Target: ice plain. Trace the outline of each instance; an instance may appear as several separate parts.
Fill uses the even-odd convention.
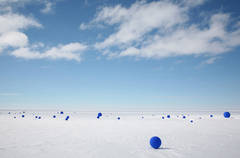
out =
[[[21,111],[12,110],[14,111],[0,110],[0,158],[95,158],[187,158],[198,158],[202,157],[211,158],[236,158],[240,157],[240,111],[230,111],[232,115],[228,120],[222,116],[224,111],[210,112],[203,111],[187,112],[180,111],[178,112],[143,112],[102,112],[103,116],[97,120],[97,111],[92,112],[70,111],[64,111],[64,114],[60,114],[59,111],[33,111],[29,110]],[[152,136],[159,136],[163,142],[159,149],[154,149],[149,145],[149,141]],[[41,119],[35,118],[35,116],[41,116]],[[66,116],[69,116],[69,120],[65,120]],[[170,114],[170,118],[165,117]],[[186,119],[181,118],[184,115]],[[24,118],[20,117],[24,114]],[[209,117],[212,113],[213,117]],[[52,117],[56,114],[56,118]],[[120,116],[120,120],[116,119]],[[192,124],[189,120],[193,120]]]

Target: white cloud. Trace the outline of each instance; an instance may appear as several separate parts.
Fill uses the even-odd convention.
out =
[[[39,28],[43,26],[34,19],[34,18],[12,13],[7,13],[5,14],[0,15],[0,34],[3,33],[11,31],[17,31],[29,28],[30,27],[37,27]]]
[[[16,14],[10,12],[8,13],[0,14],[0,53],[5,49],[9,48],[10,47],[22,47],[27,45],[28,43],[28,38],[26,34],[21,31],[28,29],[30,27],[35,27],[40,28],[43,26],[31,17],[27,17],[22,15]]]
[[[15,47],[22,47],[27,45],[28,43],[28,38],[24,33],[20,32],[9,32],[2,34],[0,37],[0,47],[10,47],[8,46]]]
[[[50,13],[52,11],[53,3],[50,2],[46,2],[45,7],[46,8],[41,9],[41,12],[45,14]]]
[[[18,58],[31,59],[61,59],[72,60],[81,61],[81,52],[82,52],[87,49],[87,46],[83,44],[79,43],[71,43],[69,44],[63,45],[59,45],[55,47],[53,47],[47,50],[42,52],[33,48],[25,47],[14,50],[11,54],[12,55]]]
[[[218,58],[219,57],[212,57],[202,62],[203,65],[207,64],[211,64],[215,63]]]
[[[89,28],[89,26],[84,23],[82,23],[81,25],[80,23],[79,29],[81,30],[85,30]]]
[[[195,23],[193,23],[190,15],[193,8],[203,4],[206,0],[187,0],[179,2],[179,3],[168,0],[164,1],[151,2],[137,1],[128,8],[118,5],[111,7],[104,7],[98,12],[93,20],[88,24],[103,24],[106,26],[111,26],[115,31],[102,41],[95,44],[95,48],[107,55],[111,57],[133,56],[147,58],[162,58],[174,56],[191,55],[216,55],[230,51],[240,45],[240,30],[238,26],[236,29],[228,30],[227,27],[232,19],[230,14],[224,13],[218,13],[210,15],[207,19],[203,19]],[[203,21],[205,25],[203,27]]]
[[[136,42],[141,41],[141,37],[155,29],[158,29],[164,31],[167,29],[171,28],[178,24],[185,22],[187,17],[184,12],[184,10],[178,6],[168,2],[164,1],[160,1],[158,2],[147,3],[143,2],[137,2],[128,9],[118,5],[114,7],[107,7],[102,9],[98,14],[94,20],[96,22],[103,22],[109,25],[119,24],[118,31],[112,34],[106,39],[103,42],[95,44],[97,48],[105,48],[112,45],[129,44],[129,42]]]

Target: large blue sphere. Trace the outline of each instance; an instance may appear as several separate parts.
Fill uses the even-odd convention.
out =
[[[153,147],[151,148],[158,149],[161,145],[161,139],[159,137],[155,136],[150,139],[150,145]]]
[[[228,112],[224,112],[224,117],[226,118],[230,118],[231,114]]]
[[[102,113],[100,111],[98,114],[98,117],[101,117],[102,115]]]
[[[170,118],[170,115],[167,115],[167,118]]]

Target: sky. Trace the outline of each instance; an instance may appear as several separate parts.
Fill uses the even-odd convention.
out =
[[[240,6],[240,2],[233,0],[161,0],[157,1],[143,0],[38,0],[0,0],[0,108],[111,108],[186,108],[240,108],[240,102]]]

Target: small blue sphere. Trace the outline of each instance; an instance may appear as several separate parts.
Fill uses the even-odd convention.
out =
[[[35,118],[38,118],[38,116],[35,116]]]
[[[69,118],[69,116],[68,116],[65,118],[66,122]]]
[[[193,120],[190,120],[191,123],[193,123]]]
[[[14,116],[14,119],[16,119],[16,116]]]
[[[39,116],[38,119],[41,119],[41,116]]]
[[[119,120],[120,120],[120,117],[116,118]]]
[[[162,116],[162,119],[164,119],[164,116]]]
[[[61,110],[60,114],[64,114],[63,110],[62,112]]]
[[[212,113],[210,116],[211,117],[213,117]]]
[[[24,116],[26,115],[22,115],[22,118],[26,117]]]
[[[167,118],[170,118],[170,115],[167,115]]]
[[[224,117],[226,118],[230,118],[231,115],[230,112],[224,112]]]
[[[53,115],[53,118],[56,118],[56,115]]]
[[[150,139],[150,145],[153,147],[151,148],[158,149],[161,145],[161,139],[159,137],[155,136]]]
[[[97,116],[97,120],[98,119],[101,117]]]
[[[183,119],[187,118],[185,117],[187,116],[183,116]]]

